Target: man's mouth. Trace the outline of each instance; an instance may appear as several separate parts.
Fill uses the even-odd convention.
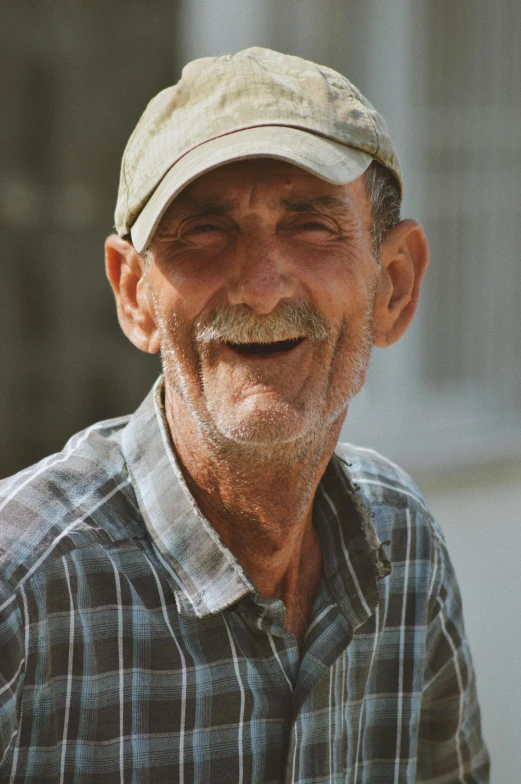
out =
[[[302,337],[279,341],[275,341],[266,343],[238,343],[226,342],[226,345],[235,352],[245,356],[254,358],[259,357],[269,357],[277,354],[286,353],[297,347],[306,338]]]

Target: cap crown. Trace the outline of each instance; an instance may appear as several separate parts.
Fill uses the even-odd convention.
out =
[[[190,63],[184,68],[179,82],[161,92],[151,100],[129,140],[123,156],[115,223],[119,235],[127,235],[135,220],[157,186],[169,169],[188,152],[209,140],[249,128],[270,125],[289,126],[313,133],[367,153],[389,168],[401,183],[399,162],[384,120],[351,82],[333,70],[302,59],[255,46],[232,55],[202,58]]]

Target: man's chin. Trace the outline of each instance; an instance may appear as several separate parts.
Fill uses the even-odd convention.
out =
[[[212,414],[212,420],[221,449],[227,449],[231,452],[246,453],[268,458],[277,455],[296,455],[308,446],[329,438],[331,428],[344,419],[347,406],[343,406],[341,410],[318,413],[313,411],[314,416],[306,416],[288,407],[283,411],[262,411],[241,419]]]
[[[224,440],[246,447],[268,448],[278,445],[290,444],[305,439],[309,429],[303,422],[292,421],[293,418],[286,414],[264,412],[242,419],[218,416],[214,418],[215,427]]]

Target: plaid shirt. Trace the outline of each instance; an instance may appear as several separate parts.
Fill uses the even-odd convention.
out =
[[[186,487],[172,452],[158,387],[132,417],[99,423],[72,438],[61,452],[3,482],[0,506],[0,782],[207,783],[329,782],[358,783],[455,782],[480,784],[488,781],[488,756],[481,738],[474,674],[463,628],[460,597],[444,541],[415,485],[395,466],[369,451],[341,444],[331,460],[317,492],[313,515],[323,554],[323,573],[301,654],[293,635],[285,632],[285,608],[280,600],[263,598],[198,509]]]

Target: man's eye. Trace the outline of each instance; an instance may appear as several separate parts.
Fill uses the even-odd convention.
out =
[[[208,223],[199,224],[192,226],[187,229],[187,234],[201,234],[208,233],[216,231],[222,231],[223,227],[216,224]]]
[[[294,232],[315,233],[330,234],[333,230],[330,224],[324,221],[316,220],[309,220],[296,223],[291,227]]]
[[[323,223],[315,221],[309,221],[302,224],[298,227],[302,229],[312,231],[329,230],[329,226]]]

